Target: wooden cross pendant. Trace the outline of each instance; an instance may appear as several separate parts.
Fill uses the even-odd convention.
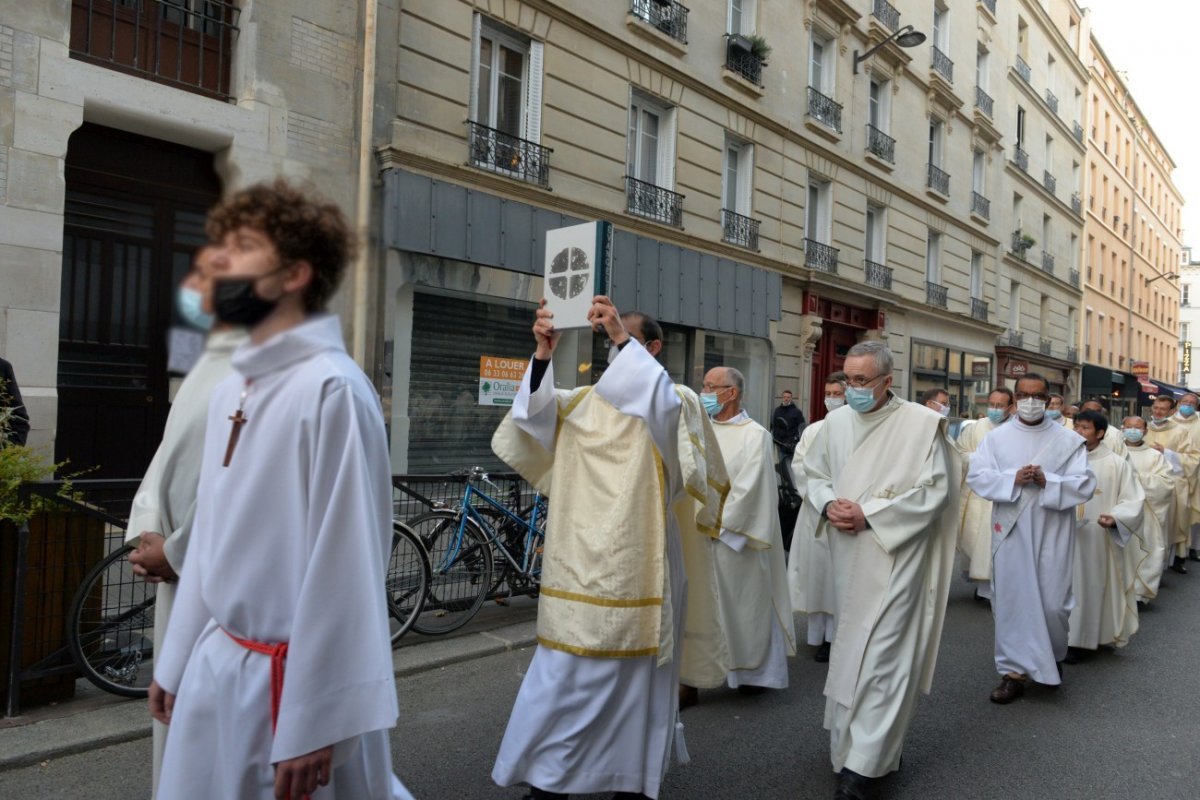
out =
[[[223,465],[225,467],[229,466],[240,435],[241,427],[249,420],[243,413],[242,408],[239,408],[234,415],[228,417],[232,424]]]

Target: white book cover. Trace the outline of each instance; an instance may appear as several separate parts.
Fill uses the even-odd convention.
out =
[[[594,295],[608,295],[608,265],[611,224],[604,222],[592,222],[546,231],[545,274],[544,295],[547,301],[547,307],[554,315],[554,327],[561,330],[591,327],[587,317]]]

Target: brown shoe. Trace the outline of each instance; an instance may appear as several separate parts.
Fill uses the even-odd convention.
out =
[[[679,710],[681,711],[698,703],[698,688],[684,684],[680,684],[678,692],[679,696]]]
[[[999,704],[1008,704],[1023,696],[1025,689],[1023,680],[1008,675],[1004,675],[999,686],[990,693],[990,701]]]

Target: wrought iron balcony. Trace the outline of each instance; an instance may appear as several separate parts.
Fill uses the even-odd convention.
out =
[[[893,270],[885,265],[866,259],[864,263],[865,279],[867,284],[890,291],[892,288],[892,278]]]
[[[1025,259],[1027,252],[1034,242],[1031,237],[1026,237],[1020,229],[1018,229],[1012,233],[1011,251],[1021,259]]]
[[[1019,146],[1015,146],[1014,149],[1013,161],[1017,167],[1024,171],[1028,171],[1028,154]]]
[[[971,317],[978,320],[986,322],[988,319],[988,302],[972,296],[971,301]]]
[[[927,304],[945,309],[947,308],[948,294],[948,287],[932,282],[926,280],[926,290]]]
[[[982,0],[983,5],[986,7],[993,17],[996,15],[996,0]]]
[[[1073,125],[1073,133],[1075,138],[1080,144],[1084,144],[1084,130],[1081,124],[1076,121]]]
[[[867,124],[867,147],[868,151],[881,159],[894,164],[895,140],[873,125]]]
[[[726,67],[731,71],[739,75],[748,81],[758,86],[762,86],[762,69],[765,63],[763,58],[748,49],[745,37],[738,35],[731,35],[727,43]]]
[[[542,186],[548,188],[549,166],[549,155],[552,149],[473,121],[468,121],[469,135],[468,143],[470,163],[475,167]]]
[[[841,133],[841,118],[842,106],[813,87],[809,86],[807,90],[808,102],[808,115],[812,117],[827,127]]]
[[[1068,346],[1066,349],[1066,360],[1073,362],[1079,362],[1078,350],[1077,346]]]
[[[1070,268],[1069,273],[1069,283],[1075,288],[1080,288],[1080,271],[1076,268]]]
[[[178,0],[72,0],[69,48],[73,58],[222,100],[232,99],[230,71],[240,11],[236,3],[225,0],[209,0],[185,4]]]
[[[953,61],[943,52],[936,46],[932,46],[932,68],[950,82],[953,83]]]
[[[1043,177],[1043,186],[1052,194],[1056,194],[1056,179],[1048,170],[1044,170]]]
[[[900,14],[897,9],[885,0],[874,0],[872,11],[872,15],[882,23],[887,28],[892,31],[898,30]]]
[[[976,95],[975,106],[990,118],[993,116],[994,101],[992,97],[985,92],[981,87],[976,87]]]
[[[1043,251],[1042,256],[1042,269],[1049,274],[1054,274],[1055,260],[1054,256],[1047,251]]]
[[[760,220],[739,214],[728,209],[721,209],[724,241],[757,251],[758,245]]]
[[[990,200],[977,192],[972,191],[972,212],[986,219],[990,219]]]
[[[1057,114],[1058,110],[1058,99],[1056,95],[1047,88],[1045,95],[1046,102],[1054,113]]]
[[[833,274],[837,273],[839,250],[828,245],[809,238],[804,239],[805,266],[814,269]]]
[[[1071,195],[1071,206],[1073,211],[1078,215],[1082,215],[1082,201],[1080,196],[1077,192]]]
[[[1039,343],[1039,350],[1041,354],[1049,356],[1052,352],[1052,340],[1045,338],[1040,338]]]
[[[634,178],[626,175],[627,210],[630,213],[672,226],[682,227],[682,202],[685,196],[669,190]]]
[[[949,195],[949,174],[932,164],[927,164],[927,186],[935,191],[947,196]]]
[[[999,337],[998,344],[1014,348],[1019,348],[1023,349],[1023,333],[1020,331],[1008,330]]]
[[[1015,68],[1018,74],[1027,84],[1031,82],[1031,68],[1020,55],[1017,55],[1015,63]]]
[[[689,10],[686,6],[672,0],[631,0],[630,12],[672,38],[684,44],[687,44],[687,21]]]

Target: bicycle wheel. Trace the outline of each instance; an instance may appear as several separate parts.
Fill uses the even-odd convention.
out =
[[[486,518],[495,535],[491,542],[493,562],[492,580],[487,595],[491,597],[501,593],[501,588],[509,578],[512,568],[502,553],[503,547],[515,558],[519,559],[523,544],[524,528],[516,524],[496,510],[489,507],[481,507],[476,510]]]
[[[483,603],[491,583],[493,565],[492,552],[486,536],[473,521],[468,519],[459,538],[460,515],[449,510],[432,512],[410,519],[407,524],[417,536],[429,556],[430,580],[423,608],[413,624],[413,630],[425,634],[436,635],[448,633],[467,623],[477,612]]]
[[[393,521],[394,534],[391,554],[386,575],[386,589],[390,620],[391,640],[394,646],[413,625],[421,611],[429,587],[430,569],[424,548],[415,532],[402,522]]]
[[[68,641],[71,654],[84,677],[102,690],[125,697],[146,697],[153,677],[153,654],[156,584],[147,583],[134,573],[127,559],[133,547],[125,546],[108,555],[87,574],[74,598],[68,622]]]

